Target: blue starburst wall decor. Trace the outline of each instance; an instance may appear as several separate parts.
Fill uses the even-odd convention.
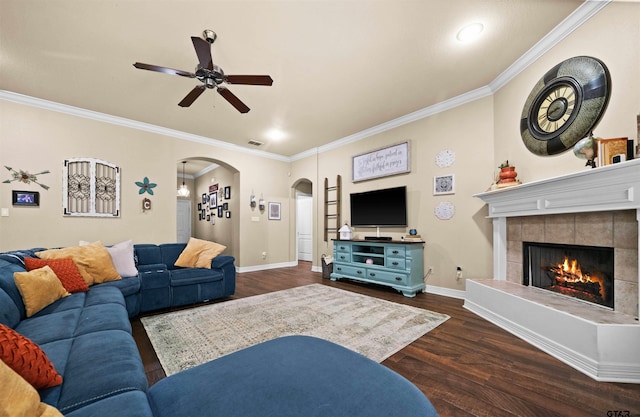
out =
[[[141,182],[135,182],[135,183],[139,188],[140,186],[139,194],[143,194],[147,191],[150,195],[154,195],[153,188],[154,188],[158,185],[155,183],[150,183],[148,177],[144,177],[143,181]]]

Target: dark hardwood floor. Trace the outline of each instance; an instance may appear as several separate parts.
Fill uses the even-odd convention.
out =
[[[238,274],[236,295],[221,302],[314,283],[320,283],[387,300],[432,310],[449,315],[450,319],[389,358],[382,363],[409,379],[427,395],[441,416],[584,416],[619,417],[640,416],[640,385],[597,382],[505,331],[463,308],[461,300],[430,294],[419,294],[414,298],[407,298],[389,288],[348,282],[332,282],[311,271],[311,263],[302,262],[297,267]],[[140,320],[135,318],[132,322],[134,335],[151,385],[165,376]]]

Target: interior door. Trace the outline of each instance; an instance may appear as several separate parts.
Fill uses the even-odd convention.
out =
[[[187,243],[191,235],[191,200],[183,199],[177,199],[177,236],[176,241],[179,243]]]
[[[312,211],[313,203],[312,196],[307,194],[299,193],[298,192],[296,200],[296,218],[297,236],[298,260],[307,261],[312,261]]]

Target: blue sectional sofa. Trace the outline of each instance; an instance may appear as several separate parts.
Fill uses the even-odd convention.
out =
[[[178,244],[136,246],[139,275],[92,286],[89,291],[75,293],[54,302],[30,317],[26,317],[25,306],[12,274],[25,270],[21,258],[34,255],[34,250],[0,254],[0,322],[38,344],[63,378],[62,385],[38,390],[42,401],[56,407],[66,417],[115,416],[123,417],[278,416],[368,416],[432,417],[438,415],[429,401],[413,384],[394,372],[356,353],[329,342],[304,336],[292,336],[266,342],[168,377],[149,388],[141,359],[131,332],[130,317],[138,312],[184,304],[234,293],[235,271],[232,257],[219,256],[209,272],[216,274],[216,279],[205,279],[201,271],[185,271],[172,267],[174,258],[180,253]]]

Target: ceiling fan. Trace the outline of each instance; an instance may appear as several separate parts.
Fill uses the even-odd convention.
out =
[[[165,67],[137,62],[133,64],[135,68],[159,72],[191,78],[196,78],[204,84],[196,86],[177,104],[182,107],[188,107],[207,89],[216,88],[218,93],[241,113],[246,113],[251,109],[245,104],[227,88],[225,84],[235,84],[271,86],[273,82],[272,78],[268,75],[225,75],[222,69],[218,66],[213,64],[210,45],[216,40],[217,34],[211,30],[204,30],[201,38],[197,37],[191,37],[199,61],[194,73]]]

